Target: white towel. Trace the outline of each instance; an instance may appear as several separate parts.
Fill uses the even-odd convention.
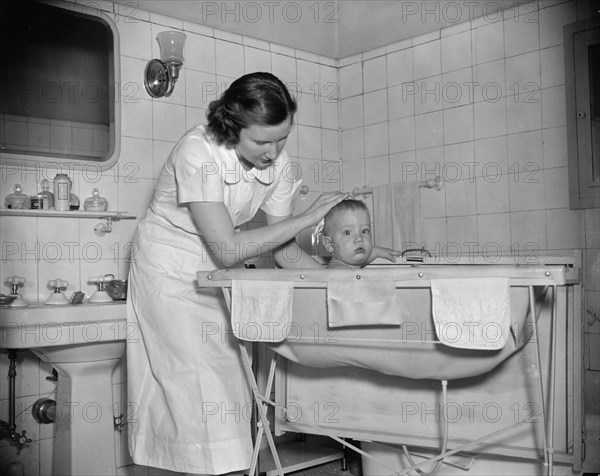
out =
[[[403,313],[396,299],[396,293],[395,282],[370,282],[355,280],[349,282],[342,282],[332,281],[328,283],[327,292],[328,322],[330,327],[358,326],[387,325],[400,325],[403,319]]]
[[[238,339],[255,342],[282,342],[289,334],[292,320],[293,282],[232,280],[231,320],[234,334]]]
[[[375,245],[400,250],[408,248],[421,248],[423,239],[420,206],[420,182],[414,182],[385,184],[373,187],[373,209],[374,235]]]
[[[431,279],[431,285],[433,318],[438,339],[444,344],[453,347],[473,349],[494,350],[502,349],[506,345],[510,331],[510,282],[508,278],[461,278],[457,279]]]

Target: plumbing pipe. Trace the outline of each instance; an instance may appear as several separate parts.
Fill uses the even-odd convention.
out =
[[[32,408],[32,414],[34,418],[38,423],[45,424],[53,423],[56,419],[56,401],[52,399],[48,398],[39,398],[34,404]]]
[[[10,361],[8,374],[9,380],[9,419],[8,423],[4,421],[0,420],[0,439],[9,438],[18,445],[18,450],[21,450],[25,444],[30,443],[32,440],[26,437],[26,430],[22,430],[20,434],[16,432],[15,413],[15,382],[17,373],[16,368],[17,351],[11,348],[8,355]]]

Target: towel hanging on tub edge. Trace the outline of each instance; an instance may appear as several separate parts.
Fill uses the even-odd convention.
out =
[[[292,319],[292,310],[294,282],[240,280],[232,280],[231,313],[231,323],[235,337],[241,340],[256,342],[280,342],[286,339],[290,331]]]
[[[507,343],[510,332],[510,280],[506,278],[455,278],[451,279],[431,279],[432,309],[435,330],[440,341],[447,346],[468,349],[491,350],[501,350]]]
[[[365,326],[382,325],[391,325],[400,326],[405,317],[405,313],[402,309],[401,303],[398,302],[398,295],[394,281],[379,281],[375,282],[359,281],[344,282],[330,281],[327,286],[327,299],[328,321],[329,327]]]

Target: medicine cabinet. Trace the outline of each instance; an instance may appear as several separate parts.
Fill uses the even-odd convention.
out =
[[[0,6],[0,36],[3,46],[3,63],[6,70],[0,85],[0,164],[7,166],[25,166],[31,168],[54,166],[63,170],[82,169],[92,166],[101,170],[110,168],[118,159],[120,147],[120,111],[117,85],[120,80],[119,36],[115,24],[105,13],[90,6],[61,1],[3,1]]]
[[[578,209],[600,207],[600,21],[596,19],[564,26],[565,81],[567,108],[567,124],[568,144],[570,209]]]

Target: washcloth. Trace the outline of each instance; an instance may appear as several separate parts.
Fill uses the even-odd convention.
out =
[[[396,293],[395,282],[369,282],[354,280],[350,282],[342,282],[332,281],[328,283],[327,292],[328,322],[330,327],[358,326],[387,325],[400,325],[403,319],[403,313],[396,300]]]
[[[231,320],[234,334],[238,339],[255,342],[282,342],[290,332],[292,317],[293,291],[293,282],[232,280]]]
[[[421,217],[420,190],[420,182],[415,181],[411,182],[386,184],[373,187],[373,207],[374,239],[377,246],[385,247],[400,250],[404,248],[421,248],[423,240]]]
[[[510,283],[508,278],[461,278],[457,279],[431,279],[431,285],[433,318],[438,339],[444,344],[453,347],[473,349],[492,350],[502,349],[506,345],[510,331]]]

